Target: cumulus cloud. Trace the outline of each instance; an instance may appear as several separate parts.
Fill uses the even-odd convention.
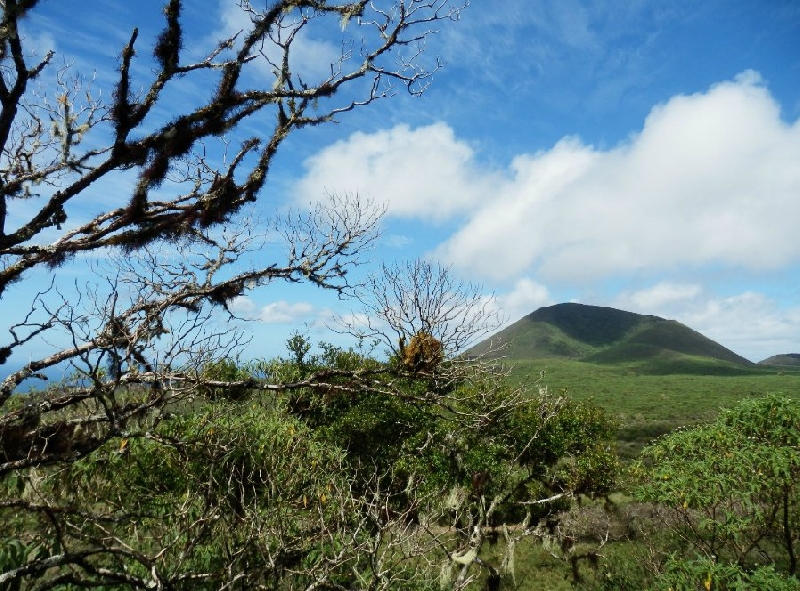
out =
[[[617,296],[615,304],[626,310],[652,314],[657,314],[656,310],[663,310],[674,304],[683,304],[694,301],[702,294],[702,286],[698,284],[688,284],[668,282],[662,282],[650,287],[636,292],[623,292]]]
[[[522,278],[515,283],[510,291],[496,295],[495,304],[498,310],[509,324],[514,322],[543,306],[551,305],[553,301],[547,287],[528,278]]]
[[[797,259],[800,252],[794,221],[800,216],[800,167],[800,123],[787,124],[781,120],[779,108],[756,74],[748,71],[732,81],[721,83],[704,93],[676,97],[652,110],[641,132],[622,145],[603,152],[574,139],[565,139],[548,151],[516,158],[512,165],[512,177],[492,200],[484,200],[466,225],[439,247],[437,256],[460,267],[474,269],[496,279],[513,276],[533,266],[548,279],[584,281],[644,269],[669,269],[677,266],[721,263],[753,269],[777,268]]]
[[[304,163],[307,173],[298,184],[295,195],[301,203],[315,202],[324,194],[324,188],[338,192],[358,193],[387,204],[389,216],[414,217],[432,220],[443,220],[461,212],[473,209],[490,193],[494,175],[479,170],[475,162],[473,149],[464,142],[457,139],[452,129],[440,122],[429,126],[412,129],[404,125],[370,134],[359,132],[322,150]]]
[[[603,150],[582,143],[579,138],[566,137],[546,151],[519,154],[505,170],[488,170],[478,163],[476,151],[443,123],[412,129],[403,125],[371,134],[357,133],[320,151],[305,163],[307,173],[298,186],[297,197],[307,203],[322,194],[322,188],[360,192],[389,203],[389,215],[428,220],[466,219],[459,229],[434,248],[433,257],[484,278],[504,280],[535,272],[546,281],[566,280],[578,283],[644,270],[666,270],[717,263],[754,270],[779,268],[800,258],[800,242],[796,238],[796,220],[800,218],[800,122],[784,122],[779,107],[755,72],[746,72],[729,81],[722,82],[701,93],[675,97],[652,110],[640,131],[618,146]]]

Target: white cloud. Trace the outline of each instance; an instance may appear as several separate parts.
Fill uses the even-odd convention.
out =
[[[315,310],[312,305],[304,302],[293,303],[283,300],[266,305],[261,308],[258,317],[262,322],[269,323],[290,323],[306,321],[315,317]]]
[[[467,269],[495,279],[507,278],[524,271],[545,253],[551,243],[561,235],[573,233],[566,227],[557,227],[555,213],[566,206],[559,198],[592,167],[597,155],[573,138],[566,138],[548,152],[516,157],[511,166],[513,179],[499,186],[486,198],[464,226],[435,252],[435,257],[462,269]]]
[[[296,197],[302,203],[313,202],[323,197],[326,191],[360,193],[379,202],[387,202],[389,215],[439,220],[448,218],[465,210],[474,208],[491,190],[492,174],[481,174],[473,160],[474,152],[468,145],[456,138],[454,132],[446,124],[439,123],[413,130],[404,125],[370,134],[359,132],[322,150],[304,163],[308,174],[297,184]]]
[[[686,284],[667,282],[662,282],[649,288],[632,293],[624,292],[616,296],[616,304],[623,309],[642,313],[653,314],[655,310],[661,310],[676,304],[682,304],[696,300],[702,294],[702,287],[697,284]]]
[[[270,324],[314,324],[319,318],[322,313],[311,304],[306,302],[289,302],[285,300],[281,300],[259,307],[251,298],[244,296],[235,298],[229,303],[229,307],[233,313],[247,320],[255,320]]]
[[[754,269],[777,268],[800,257],[800,241],[796,239],[795,221],[800,215],[800,167],[800,122],[789,125],[781,121],[779,108],[754,73],[745,73],[734,80],[714,86],[707,93],[676,97],[651,112],[640,135],[609,151],[598,151],[575,140],[563,140],[550,151],[517,157],[512,165],[513,179],[472,214],[471,221],[437,250],[439,257],[462,268],[470,268],[497,279],[515,275],[535,265],[545,277],[580,281],[644,269],[666,269],[681,265],[697,266],[717,262]]]
[[[714,263],[755,270],[780,268],[800,258],[800,236],[795,227],[800,215],[800,122],[785,123],[779,108],[755,72],[746,72],[703,93],[676,97],[650,111],[641,131],[619,146],[604,151],[583,144],[578,138],[566,137],[549,150],[516,156],[507,171],[489,170],[477,162],[475,150],[443,123],[412,129],[403,125],[371,134],[357,133],[320,151],[306,161],[307,175],[298,183],[296,197],[305,202],[316,200],[326,190],[357,191],[389,204],[389,215],[439,221],[466,216],[466,222],[432,253],[437,260],[497,281],[537,271],[546,280],[566,280],[579,283],[632,272],[694,267]]]
[[[779,268],[800,258],[800,241],[796,237],[796,220],[800,218],[800,122],[784,123],[778,106],[755,72],[745,72],[735,79],[715,85],[705,93],[675,97],[652,110],[640,132],[621,145],[604,151],[567,137],[545,152],[518,155],[506,171],[483,171],[472,148],[443,123],[415,129],[401,126],[371,134],[357,133],[326,148],[306,161],[307,174],[298,185],[298,199],[315,200],[325,190],[360,191],[375,199],[389,201],[389,214],[438,221],[465,215],[467,221],[432,253],[439,260],[481,277],[502,280],[537,271],[544,279],[580,282],[643,270],[649,271],[701,266],[715,263],[754,270]]]
[[[508,324],[515,322],[524,316],[543,306],[551,305],[553,301],[548,290],[545,286],[527,278],[522,278],[516,282],[511,291],[496,296],[495,301],[496,307],[504,317]]]
[[[246,296],[238,296],[228,302],[228,307],[231,312],[244,319],[254,319],[257,315],[257,307],[254,301],[250,298]]]

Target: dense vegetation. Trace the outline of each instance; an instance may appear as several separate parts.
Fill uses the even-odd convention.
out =
[[[83,458],[57,465],[6,471],[0,493],[0,520],[7,526],[0,539],[0,581],[12,581],[17,588],[146,587],[153,579],[166,588],[339,588],[437,588],[444,581],[463,589],[478,579],[499,582],[513,569],[513,541],[533,532],[542,520],[567,508],[576,496],[609,494],[617,472],[612,425],[599,408],[536,391],[514,390],[492,374],[464,373],[460,379],[440,380],[450,369],[445,359],[434,359],[436,368],[407,370],[409,359],[398,357],[382,363],[358,352],[325,345],[314,355],[305,339],[297,334],[290,342],[292,357],[238,366],[230,361],[207,367],[208,377],[271,377],[273,384],[302,383],[324,373],[328,380],[275,393],[256,389],[209,388],[143,419]],[[485,541],[504,530],[506,551],[490,558]],[[134,399],[142,394],[134,388],[117,395]],[[390,379],[402,383],[391,391],[385,386]],[[496,529],[512,524],[522,529]]]
[[[576,380],[570,389],[607,391],[610,413],[591,400],[570,401],[561,390],[542,386],[564,376],[556,372],[523,388],[494,373],[460,371],[455,381],[449,362],[434,355],[438,370],[407,372],[410,352],[382,362],[359,351],[323,345],[315,350],[303,335],[292,337],[286,358],[241,364],[229,359],[206,366],[209,384],[219,379],[308,385],[271,391],[257,388],[208,388],[151,416],[82,459],[62,465],[6,472],[0,494],[0,521],[7,525],[0,539],[0,576],[22,590],[92,584],[101,588],[140,587],[156,572],[165,588],[251,588],[267,581],[282,588],[342,588],[469,588],[704,589],[795,589],[797,568],[800,405],[795,398],[759,395],[758,389],[793,385],[800,376],[768,374],[723,377],[635,375],[620,367],[596,366],[601,375],[586,373],[590,363],[570,362],[559,369]],[[698,426],[675,431],[646,447],[631,466],[617,465],[613,441],[631,432],[613,428],[637,406],[639,414],[676,424],[693,419]],[[675,408],[663,396],[647,402],[655,383],[682,396],[693,380],[708,387],[703,407],[691,400]],[[627,379],[642,385],[635,398],[612,396],[610,390]],[[391,391],[364,387],[365,375],[372,384],[403,383]],[[134,398],[143,394],[132,388],[119,396]],[[323,373],[325,383],[307,381]],[[716,416],[724,403],[735,407]]]
[[[730,407],[742,400],[777,393],[792,397],[800,396],[798,389],[800,373],[790,368],[765,368],[761,366],[735,366],[709,358],[686,357],[676,358],[654,358],[646,362],[636,361],[611,364],[596,364],[560,358],[540,359],[516,362],[509,376],[513,383],[521,383],[540,379],[541,373],[550,391],[566,393],[573,399],[592,402],[605,409],[617,421],[619,449],[623,458],[633,458],[654,438],[682,427],[713,420],[722,408]]]
[[[671,587],[700,582],[703,572],[709,588],[798,588],[798,545],[800,537],[800,405],[796,400],[775,396],[763,398],[744,401],[724,412],[715,421],[690,429],[676,431],[645,449],[640,460],[631,468],[636,499],[660,508],[655,520],[658,529],[655,544],[665,557],[663,584]]]

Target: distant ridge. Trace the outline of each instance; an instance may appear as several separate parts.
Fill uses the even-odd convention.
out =
[[[796,353],[785,354],[775,355],[759,362],[759,365],[780,366],[800,367],[800,354]]]
[[[651,315],[642,315],[613,308],[571,303],[563,303],[552,306],[540,308],[470,350],[469,355],[480,355],[490,351],[499,344],[505,345],[501,355],[510,360],[522,360],[560,357],[603,364],[642,362],[654,359],[678,361],[678,359],[697,358],[742,366],[753,367],[753,363],[701,334],[678,322]]]

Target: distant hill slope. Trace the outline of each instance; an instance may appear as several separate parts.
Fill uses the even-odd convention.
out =
[[[758,365],[781,366],[800,367],[800,354],[796,353],[791,353],[789,354],[783,354],[772,356],[759,362]]]
[[[469,350],[470,355],[480,355],[500,343],[506,345],[501,354],[510,360],[562,357],[596,363],[620,363],[689,357],[710,359],[738,365],[753,366],[751,362],[712,340],[678,322],[650,315],[642,315],[607,307],[601,307],[572,303],[565,303],[539,309]]]

